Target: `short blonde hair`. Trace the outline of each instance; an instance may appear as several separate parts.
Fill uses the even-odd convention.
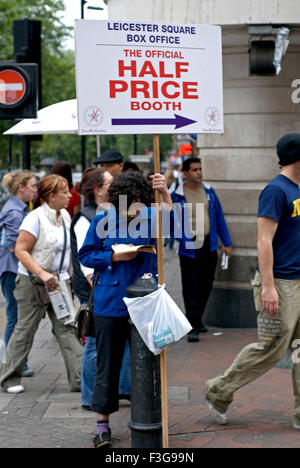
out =
[[[2,186],[7,187],[9,191],[12,195],[16,195],[19,189],[20,184],[21,185],[25,187],[28,184],[29,180],[35,177],[35,175],[32,171],[26,170],[22,171],[18,171],[13,173],[9,173],[4,176],[2,180]]]

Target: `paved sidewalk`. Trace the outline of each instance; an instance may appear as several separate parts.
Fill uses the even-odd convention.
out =
[[[230,363],[240,349],[246,344],[256,340],[256,330],[209,329],[209,333],[203,335],[200,343],[187,343],[186,339],[169,346],[167,352],[168,366],[169,420],[170,448],[252,448],[293,448],[300,447],[300,432],[292,429],[293,403],[293,396],[290,371],[282,369],[274,369],[260,379],[237,392],[235,400],[228,413],[230,423],[225,428],[214,424],[209,414],[203,395],[205,381],[223,371]],[[82,411],[80,403],[80,394],[69,394],[63,361],[56,341],[52,335],[49,321],[45,319],[42,323],[36,337],[29,364],[37,372],[34,378],[22,380],[26,390],[22,395],[13,396],[0,392],[0,447],[21,448],[25,447],[40,448],[90,448],[95,426],[95,414]],[[119,413],[112,416],[111,421],[115,447],[130,448],[130,431],[127,425],[130,418],[130,404],[123,400]],[[165,267],[168,290],[181,308],[182,304],[177,255],[167,249]]]

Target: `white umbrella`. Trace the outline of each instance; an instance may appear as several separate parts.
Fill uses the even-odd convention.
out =
[[[49,106],[39,111],[36,119],[24,119],[5,132],[4,135],[31,135],[54,134],[78,134],[77,100],[76,98],[71,100],[63,101]]]
[[[56,134],[78,134],[78,124],[77,103],[77,99],[73,99],[71,100],[63,101],[49,106],[37,112],[38,117],[35,119],[24,119],[5,132],[4,135],[33,135]],[[101,152],[100,145],[100,136],[96,135],[97,147],[97,157],[99,157]]]

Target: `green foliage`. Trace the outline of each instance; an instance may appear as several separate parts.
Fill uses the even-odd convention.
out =
[[[64,50],[64,44],[70,33],[70,29],[62,21],[65,6],[63,0],[1,0],[0,5],[0,61],[14,60],[13,43],[13,21],[28,18],[34,20],[40,20],[42,24],[42,77],[43,107],[64,100],[75,98],[75,81],[74,52]],[[40,157],[56,154],[59,147],[66,142],[56,137],[45,138],[42,142],[32,142],[32,163],[39,162]],[[2,167],[7,167],[8,137],[0,135],[0,163]],[[12,122],[6,121],[0,121],[0,134],[12,126]],[[13,146],[13,152],[20,154],[21,150],[20,142],[14,141]],[[71,144],[66,140],[67,148]]]
[[[26,18],[42,21],[42,88],[43,98],[42,107],[76,97],[74,52],[65,49],[66,40],[70,34],[70,29],[62,21],[65,6],[63,0],[0,0],[0,61],[13,60],[13,21]],[[46,135],[42,141],[31,142],[31,153],[33,165],[42,159],[49,156],[63,155],[74,166],[81,162],[81,139],[76,135]],[[118,149],[126,158],[134,152],[134,135],[107,135],[101,137],[101,152],[113,148]],[[8,154],[9,138],[1,134],[12,126],[12,122],[0,120],[0,167],[7,168],[8,162]],[[87,167],[95,160],[97,155],[96,137],[90,135],[86,140]],[[152,150],[152,135],[140,135],[137,137],[138,143],[138,154],[144,154],[147,149]],[[160,142],[162,159],[173,148],[173,137],[169,135],[161,135]],[[13,146],[13,155],[22,153],[21,143],[14,139]],[[77,3],[80,7],[79,0],[72,0]]]

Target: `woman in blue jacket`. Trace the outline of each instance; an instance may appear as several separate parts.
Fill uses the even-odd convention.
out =
[[[164,177],[159,174],[152,175],[152,188],[143,176],[137,173],[124,173],[114,180],[109,189],[109,201],[112,205],[111,209],[96,216],[92,222],[84,243],[79,253],[79,260],[84,266],[95,269],[100,275],[94,294],[94,308],[97,350],[98,354],[96,379],[92,401],[92,410],[98,414],[97,421],[97,434],[93,444],[98,448],[111,444],[111,432],[109,426],[109,415],[119,410],[118,389],[121,364],[126,340],[130,340],[129,318],[127,308],[123,300],[127,295],[127,287],[134,283],[138,278],[146,273],[152,273],[156,278],[157,272],[157,256],[145,252],[116,255],[111,248],[116,244],[151,245],[155,244],[155,209],[150,208],[153,198],[153,188],[161,192],[162,203],[166,203],[168,208],[172,208],[172,201]]]
[[[18,260],[15,254],[15,247],[19,232],[19,228],[29,212],[28,203],[33,201],[37,192],[37,183],[34,172],[29,171],[17,171],[19,172],[9,173],[4,176],[1,185],[6,187],[11,195],[5,204],[0,214],[0,230],[1,234],[0,255],[1,260],[0,265],[0,280],[2,291],[6,301],[6,316],[7,320],[4,338],[6,348],[11,336],[15,328],[18,316],[17,305],[14,295],[16,284],[15,284],[18,268]],[[33,371],[25,364],[23,377],[29,377],[33,376]]]

